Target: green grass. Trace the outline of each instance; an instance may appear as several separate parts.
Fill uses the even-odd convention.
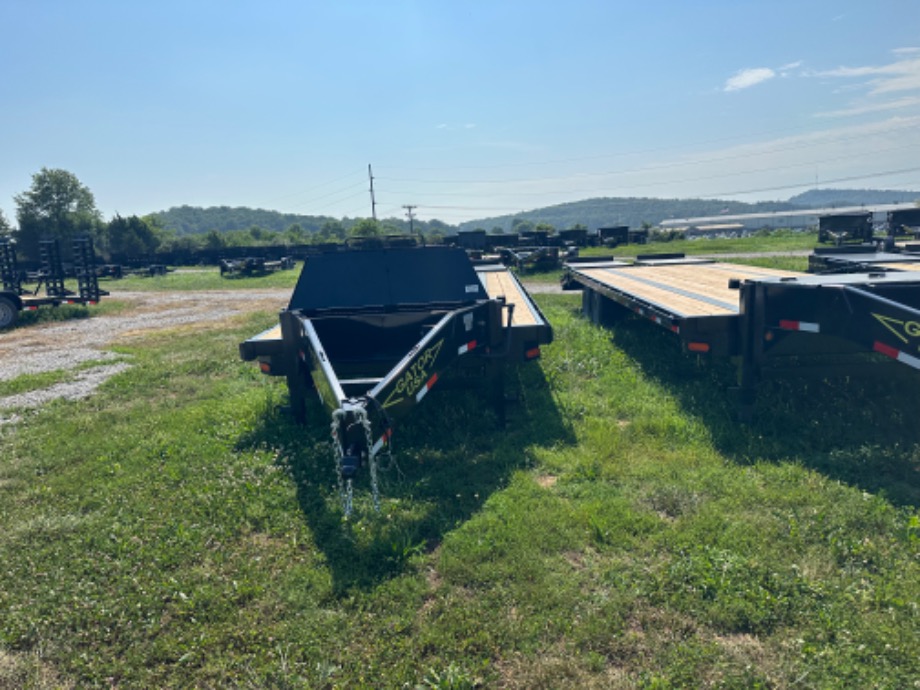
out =
[[[778,230],[768,233],[741,238],[702,238],[691,240],[679,240],[668,242],[655,242],[643,245],[625,245],[610,249],[600,247],[583,250],[581,254],[587,256],[594,254],[608,254],[613,253],[618,257],[635,256],[639,254],[670,253],[682,253],[690,255],[730,253],[752,253],[798,251],[812,251],[817,244],[817,233],[798,232]]]
[[[381,687],[656,688],[911,687],[920,675],[916,601],[920,601],[920,429],[912,422],[917,376],[858,382],[782,383],[764,389],[754,424],[738,426],[725,387],[733,378],[727,365],[702,366],[681,354],[670,334],[638,319],[604,331],[579,317],[577,295],[539,295],[540,304],[557,331],[539,364],[515,370],[508,387],[521,395],[503,431],[474,391],[436,389],[394,438],[397,466],[384,475],[382,513],[374,515],[365,477],[358,481],[355,518],[343,523],[328,441],[328,422],[317,405],[307,427],[294,427],[276,407],[285,401],[284,387],[237,360],[236,344],[277,318],[260,313],[222,331],[164,333],[123,349],[135,363],[84,402],[56,403],[0,436],[0,687],[178,687],[377,688]]]
[[[261,276],[250,277],[235,275],[221,276],[218,266],[206,266],[190,268],[179,268],[165,275],[152,277],[130,276],[116,280],[100,280],[100,286],[116,295],[118,291],[172,291],[229,290],[234,289],[247,290],[263,288],[293,288],[299,276],[302,264],[298,264],[293,270],[280,270]]]

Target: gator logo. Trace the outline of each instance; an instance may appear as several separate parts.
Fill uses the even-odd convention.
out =
[[[880,314],[873,313],[872,316],[876,319],[901,341],[907,345],[911,340],[920,336],[920,324],[916,321],[906,321],[890,317]]]
[[[384,408],[400,403],[407,395],[415,395],[430,378],[430,370],[437,359],[444,342],[443,338],[425,350],[413,363],[397,382],[394,389],[382,404]]]

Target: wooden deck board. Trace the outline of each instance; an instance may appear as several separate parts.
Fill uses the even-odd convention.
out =
[[[896,262],[889,263],[873,264],[871,268],[876,268],[876,267],[904,272],[905,271],[920,271],[920,262],[908,261]]]
[[[512,321],[512,326],[520,326],[537,325],[537,318],[530,308],[528,301],[522,293],[517,284],[507,271],[483,271],[479,274],[484,283],[489,298],[504,297],[507,303],[514,305]]]
[[[738,313],[738,291],[729,289],[728,284],[730,278],[748,279],[782,277],[800,275],[792,272],[748,266],[712,263],[704,264],[637,266],[626,268],[592,269],[581,271],[586,276],[619,291],[629,294],[677,316],[684,317],[727,315]]]

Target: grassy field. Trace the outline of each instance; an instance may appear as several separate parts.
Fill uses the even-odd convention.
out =
[[[275,271],[262,276],[249,277],[238,275],[222,277],[217,266],[206,266],[190,268],[179,268],[164,275],[151,277],[134,275],[119,279],[100,279],[100,287],[113,293],[120,291],[153,291],[174,290],[185,291],[241,289],[245,290],[275,288],[293,288],[300,273],[301,263],[295,269]]]
[[[669,253],[679,252],[688,255],[735,253],[749,253],[811,251],[817,244],[817,233],[796,232],[779,230],[759,236],[755,235],[741,238],[703,238],[692,240],[682,240],[667,242],[655,242],[643,245],[627,245],[619,246],[612,250],[603,248],[594,248],[584,251],[585,256],[593,253],[608,254],[612,252],[619,256],[625,257],[640,254]]]
[[[513,371],[508,388],[520,395],[503,430],[475,391],[436,389],[395,436],[396,465],[384,475],[382,513],[374,514],[365,477],[358,483],[355,517],[343,522],[325,416],[314,406],[307,427],[295,427],[279,410],[286,389],[236,358],[236,344],[277,319],[268,313],[235,318],[215,329],[165,331],[118,350],[133,366],[81,403],[55,403],[0,435],[0,687],[543,688],[908,688],[920,678],[920,481],[920,433],[912,406],[920,378],[910,373],[871,381],[783,382],[764,389],[754,424],[736,425],[728,386],[734,374],[726,364],[703,365],[681,354],[670,335],[646,321],[627,322],[608,332],[581,319],[575,295],[537,295],[557,334],[539,362]]]

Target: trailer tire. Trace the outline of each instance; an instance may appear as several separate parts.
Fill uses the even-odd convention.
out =
[[[0,329],[10,328],[16,323],[18,316],[18,310],[16,306],[12,301],[5,297],[0,297]]]

